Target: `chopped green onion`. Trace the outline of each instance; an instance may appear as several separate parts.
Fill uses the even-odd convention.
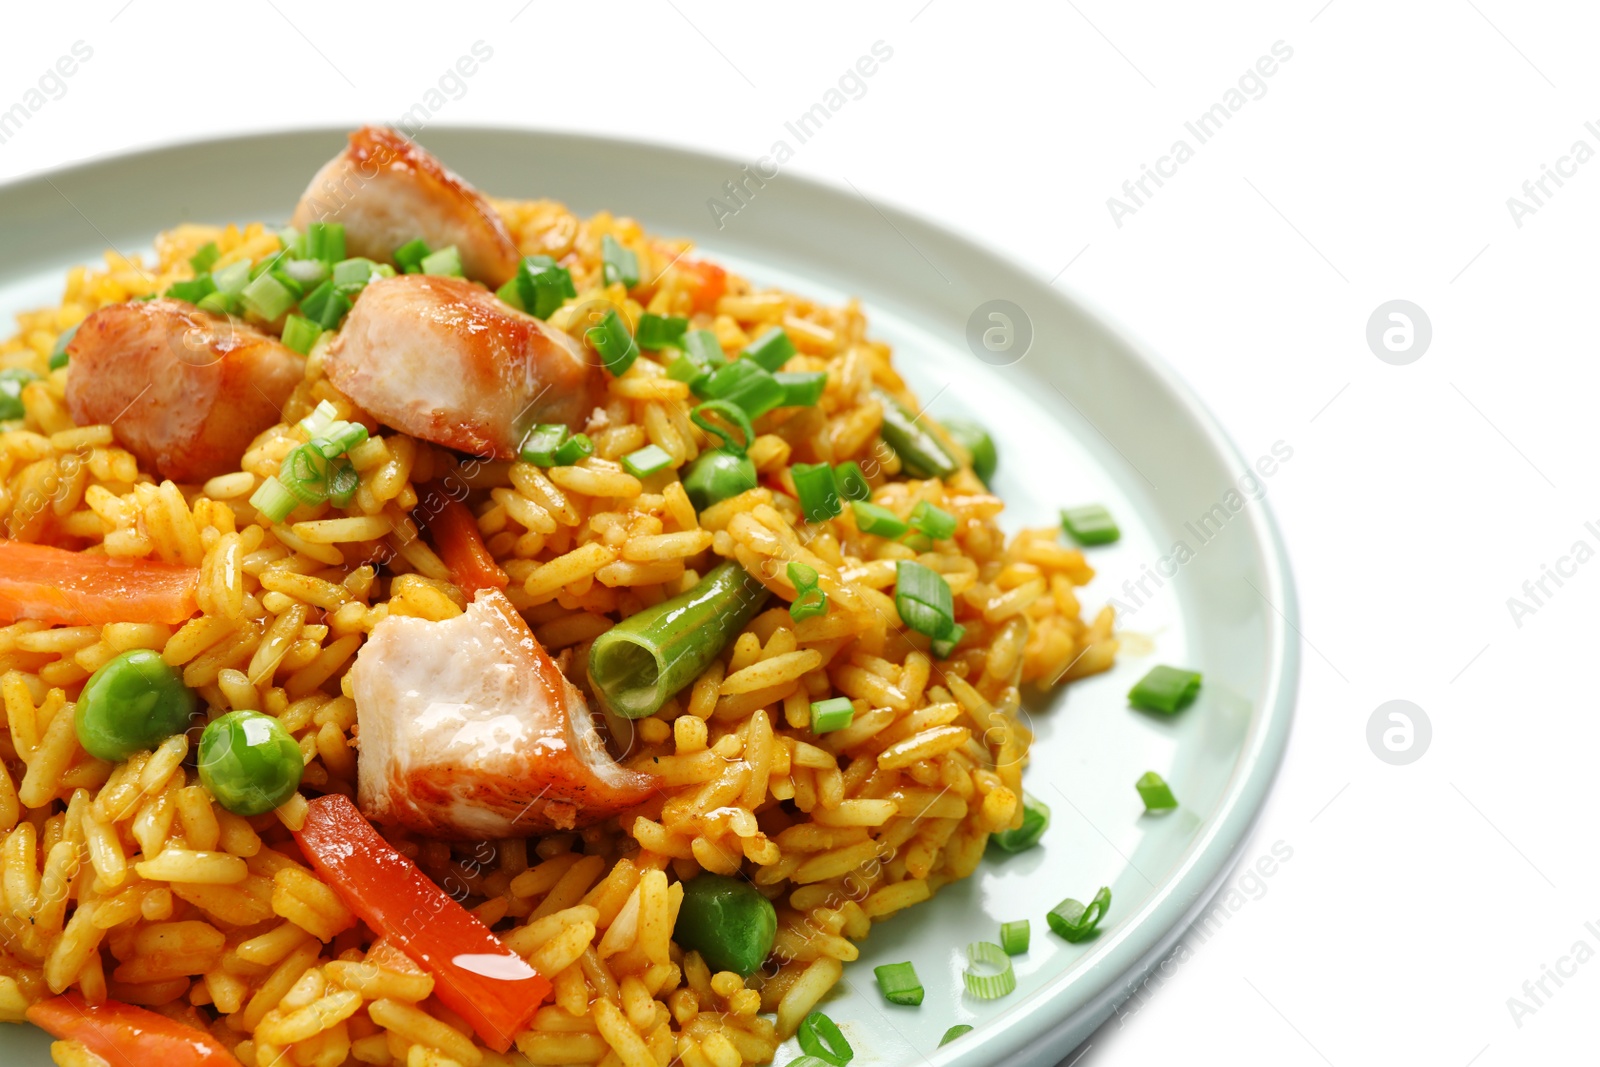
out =
[[[314,222],[308,226],[305,240],[306,258],[321,261],[330,266],[345,258],[346,233],[344,225],[340,223]]]
[[[329,400],[321,400],[311,414],[302,419],[298,424],[310,437],[315,437],[324,433],[339,421],[337,410]]]
[[[679,345],[684,354],[676,359],[668,368],[668,377],[688,383],[693,387],[708,375],[724,366],[728,361],[714,332],[702,329],[685,332],[680,339]],[[695,390],[700,396],[700,389]]]
[[[1031,929],[1029,919],[1002,923],[1000,929],[1000,945],[1007,955],[1013,956],[1028,952],[1031,936]]]
[[[283,459],[277,479],[300,503],[309,505],[324,502],[328,496],[329,467],[327,459],[315,443],[308,443],[292,450]]]
[[[909,516],[909,524],[935,541],[948,539],[953,536],[956,528],[956,518],[951,514],[923,500],[916,504]]]
[[[193,255],[189,258],[189,262],[197,276],[203,275],[210,271],[220,256],[220,251],[216,243],[212,241],[205,244]]]
[[[209,294],[196,302],[195,306],[200,310],[212,313],[225,315],[232,314],[237,310],[238,297],[218,291]]]
[[[308,288],[318,285],[331,276],[331,270],[328,264],[322,261],[313,259],[298,259],[285,261],[279,270],[272,272],[283,278],[293,282],[301,294]]]
[[[787,565],[785,573],[798,592],[818,586],[819,575],[816,569],[798,561],[790,561]]]
[[[996,447],[988,431],[976,421],[963,419],[947,419],[942,421],[942,425],[947,434],[968,452],[974,473],[987,484],[992,478],[997,468],[998,459]]]
[[[828,598],[826,592],[819,587],[812,587],[799,594],[789,607],[791,618],[795,621],[802,621],[808,618],[825,615],[828,609]]]
[[[1128,693],[1128,699],[1132,705],[1143,710],[1168,714],[1174,714],[1192,702],[1200,689],[1202,677],[1198,672],[1162,665],[1158,665],[1150,670]]]
[[[667,376],[672,379],[692,385],[708,373],[697,364],[687,355],[678,356],[668,367]]]
[[[804,1052],[823,1060],[834,1067],[845,1067],[853,1058],[854,1052],[838,1026],[824,1013],[813,1011],[802,1021],[796,1034],[798,1043]]]
[[[53,347],[49,360],[49,369],[54,370],[66,365],[69,361],[68,347],[75,336],[82,322],[64,331],[59,335]]]
[[[268,476],[251,497],[249,503],[272,523],[280,523],[300,502],[276,477]]]
[[[839,515],[842,509],[841,500],[832,467],[825,463],[812,464],[795,464],[790,467],[803,518],[808,522],[818,522]]]
[[[672,466],[672,456],[657,445],[651,444],[622,457],[622,465],[627,472],[638,478],[645,478]]]
[[[549,256],[536,255],[523,258],[514,277],[496,291],[502,300],[541,319],[546,319],[568,299],[577,296],[569,271]]]
[[[338,291],[352,297],[361,291],[368,284],[376,278],[385,276],[386,270],[391,277],[394,269],[362,257],[358,257],[344,260],[334,265],[331,275],[332,282]]]
[[[1023,796],[1023,816],[1021,825],[1014,829],[1007,829],[994,833],[992,838],[995,844],[1006,851],[1014,853],[1032,848],[1038,844],[1050,821],[1050,808],[1042,802],[1025,792]]]
[[[591,440],[586,434],[579,433],[571,436],[556,449],[554,456],[555,466],[571,466],[593,454],[594,449]]]
[[[639,350],[625,323],[615,309],[611,308],[606,311],[599,325],[591,327],[584,333],[589,343],[601,357],[608,371],[615,377],[619,377],[629,369],[637,358]]]
[[[556,465],[556,453],[569,436],[569,428],[562,424],[541,424],[533,428],[524,439],[520,450],[522,460],[536,466],[548,468]]]
[[[216,291],[205,296],[196,305],[203,310],[224,314],[231,314],[237,310],[241,291],[250,283],[252,266],[249,261],[239,261],[214,271],[209,275]]]
[[[813,407],[819,402],[826,386],[827,372],[780,372],[774,374],[775,380],[784,387],[785,395],[781,406],[790,407]]]
[[[636,341],[645,349],[658,350],[669,347],[682,347],[682,339],[688,327],[689,319],[682,317],[668,317],[644,312],[639,319]]]
[[[8,421],[25,418],[25,408],[19,397],[24,386],[40,377],[33,372],[22,368],[12,368],[0,372],[0,421]]]
[[[1063,528],[1078,544],[1086,546],[1100,545],[1116,542],[1120,537],[1120,530],[1105,507],[1097,503],[1062,509],[1061,516]]]
[[[1081,942],[1093,934],[1109,908],[1111,897],[1109,887],[1101,887],[1087,906],[1072,898],[1064,900],[1048,913],[1047,920],[1052,930],[1067,941],[1074,943]]]
[[[310,444],[318,449],[325,458],[331,459],[344,453],[366,441],[368,436],[367,430],[362,424],[346,421],[337,421],[330,425],[326,430],[314,437]]]
[[[286,317],[282,337],[282,343],[291,350],[303,355],[307,355],[323,331],[321,326],[297,314],[291,314]]]
[[[692,385],[697,387],[697,394],[709,399],[725,399],[738,404],[754,419],[782,405],[787,391],[772,375],[753,361],[740,359],[728,363]]]
[[[687,355],[707,370],[714,370],[726,364],[728,360],[714,331],[702,329],[687,332],[683,335],[681,346]]]
[[[854,461],[848,461],[835,466],[835,476],[842,496],[846,499],[854,501],[870,501],[871,489],[858,463]]]
[[[242,291],[250,280],[252,266],[249,261],[239,261],[218,270],[213,271],[211,276],[218,292],[235,295]]]
[[[770,330],[749,344],[741,351],[740,356],[752,360],[768,372],[776,372],[782,367],[796,354],[796,349],[785,331],[780,327]]]
[[[899,560],[897,564],[895,603],[902,620],[908,627],[931,638],[944,638],[955,628],[952,592],[942,575],[926,566],[911,560]]]
[[[459,252],[456,246],[451,245],[425,256],[419,263],[419,272],[428,275],[460,277],[464,274]]]
[[[797,561],[790,561],[787,566],[787,575],[795,587],[797,595],[790,607],[791,618],[796,621],[827,614],[828,598],[826,592],[820,588],[818,574],[814,568]]]
[[[359,484],[359,474],[348,459],[340,458],[331,463],[329,481],[329,500],[337,507],[343,508],[349,505]]]
[[[305,251],[305,235],[293,227],[287,227],[277,233],[283,253],[303,258]]]
[[[940,1040],[939,1047],[943,1046],[973,1030],[973,1026],[969,1024],[958,1024],[949,1028]]]
[[[350,312],[350,297],[332,288],[333,282],[324,282],[301,303],[301,313],[325,330],[338,330],[338,326]]]
[[[637,254],[620,244],[615,238],[608,234],[602,238],[603,279],[606,286],[620,282],[626,289],[631,289],[639,284],[639,270]]]
[[[295,303],[296,295],[275,276],[270,273],[264,273],[248,284],[242,291],[240,296],[245,308],[268,322],[274,321],[290,309]]]
[[[350,299],[337,289],[331,279],[324,282],[302,300],[299,309],[302,314],[325,329],[336,329],[352,306]]]
[[[922,1004],[924,997],[924,990],[911,962],[905,962],[882,965],[875,968],[874,973],[878,984],[886,1000],[893,1004],[905,1006],[916,1006]]]
[[[163,295],[197,305],[207,296],[217,291],[215,284],[208,274],[194,279],[176,282],[169,286]]]
[[[248,274],[249,279],[253,280],[264,274],[273,272],[285,259],[285,253],[279,252],[269,257],[253,263]]]
[[[837,697],[822,701],[811,703],[811,724],[813,734],[820,734],[842,729],[850,725],[853,719],[854,708],[850,699],[846,697]]]
[[[1136,781],[1136,789],[1144,803],[1147,812],[1161,812],[1178,808],[1178,803],[1170,787],[1160,775],[1153,771],[1148,771]]]
[[[1001,947],[991,942],[979,941],[967,945],[969,967],[963,971],[963,980],[968,992],[979,999],[986,1000],[998,999],[1014,991],[1016,984],[1016,978],[1011,959]],[[979,970],[980,966],[995,970]]]
[[[695,407],[690,413],[691,421],[707,433],[721,439],[723,449],[743,456],[753,442],[755,435],[749,418],[738,405],[724,400],[709,400]],[[737,440],[725,429],[708,419],[713,414],[720,416],[742,435]]]
[[[958,624],[953,626],[942,637],[930,639],[930,649],[936,658],[945,659],[949,657],[966,634],[966,628]]]
[[[886,507],[854,498],[851,503],[858,528],[861,532],[890,539],[898,538],[909,530],[908,524]]]
[[[428,245],[420,237],[404,244],[395,250],[392,255],[396,265],[401,271],[408,274],[420,272],[420,267],[423,259],[429,255],[431,251]]]

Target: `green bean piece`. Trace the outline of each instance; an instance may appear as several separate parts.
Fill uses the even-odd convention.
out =
[[[199,703],[195,693],[183,683],[181,672],[164,661],[158,652],[137,648],[123,653],[101,666],[84,685],[74,710],[74,727],[82,748],[92,756],[117,763],[137,752],[154,749],[171,736],[186,730]]]
[[[703,672],[764,605],[771,593],[734,561],[726,561],[713,568],[688,592],[636,613],[596,638],[590,651],[588,672],[591,685],[613,711],[632,720],[650,716]]]
[[[299,788],[304,765],[300,747],[276,719],[255,711],[234,711],[212,721],[202,733],[198,758],[199,780],[225,810],[247,817],[268,813],[288,800]]]
[[[885,390],[874,387],[873,394],[883,408],[882,438],[898,455],[905,471],[914,477],[947,479],[957,473],[963,465],[958,458],[957,447],[933,419],[913,412]]]
[[[684,893],[674,931],[674,940],[685,949],[698,951],[713,972],[726,970],[747,977],[758,969],[771,951],[777,927],[774,905],[745,880],[702,872],[684,883]]]
[[[974,473],[986,484],[990,482],[996,472],[998,460],[996,447],[988,430],[975,420],[959,419],[946,419],[942,424],[947,433],[966,450],[970,457]]]

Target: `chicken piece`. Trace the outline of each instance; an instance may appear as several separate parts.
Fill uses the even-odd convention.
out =
[[[118,442],[139,458],[143,467],[178,482],[193,483],[235,470],[252,439],[280,420],[282,406],[304,375],[305,359],[275,339],[239,321],[202,312],[186,302],[165,298],[107,306],[84,320],[67,349],[70,360],[65,395],[71,416],[79,425],[109,423]]]
[[[349,147],[327,163],[313,178],[292,216],[291,224],[303,232],[312,221],[335,222],[345,225],[346,254],[391,263],[394,249],[420,236],[434,251],[454,244],[466,275],[498,287],[514,275],[521,255],[501,218],[479,192],[414,143],[391,128],[368,126],[351,133]]]
[[[374,822],[409,829],[428,837],[477,840],[508,838],[589,825],[641,803],[654,791],[654,777],[619,767],[607,752],[581,693],[567,680],[501,591],[483,588],[463,615],[439,622],[391,614],[376,625],[349,673],[359,726],[359,807]]]
[[[403,275],[370,283],[362,292],[323,361],[326,373],[335,386],[380,421],[407,434],[482,457],[514,459],[529,428],[542,423],[579,424],[603,398],[603,385],[596,365],[586,362],[584,349],[569,336],[507,305],[485,290],[463,279],[422,275]]]

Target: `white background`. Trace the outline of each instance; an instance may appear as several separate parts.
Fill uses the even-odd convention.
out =
[[[12,106],[78,40],[94,54],[0,151],[0,180],[129,148],[217,133],[396,118],[479,39],[494,53],[433,123],[490,123],[609,133],[756,159],[877,40],[894,55],[788,167],[918,211],[996,247],[1107,312],[1181,370],[1252,459],[1284,440],[1295,455],[1268,484],[1298,572],[1306,649],[1299,715],[1286,764],[1247,859],[1281,842],[1294,853],[1208,942],[1195,942],[1091,1041],[1079,1064],[1219,1062],[1301,1064],[1554,1062],[1590,1056],[1600,962],[1586,962],[1536,1006],[1521,990],[1583,941],[1600,952],[1600,867],[1593,845],[1597,725],[1593,675],[1600,564],[1581,566],[1516,625],[1506,601],[1584,540],[1599,549],[1600,496],[1591,486],[1596,431],[1595,250],[1600,161],[1582,167],[1517,226],[1505,202],[1582,139],[1600,150],[1594,11],[1496,0],[1301,0],[1229,4],[965,3],[953,0],[751,8],[679,0],[604,6],[549,1],[371,7],[286,0],[181,5],[115,0],[78,6],[11,5],[0,41],[0,109]],[[1116,226],[1105,203],[1176,140],[1280,40],[1294,55],[1143,207]],[[1387,766],[1367,748],[1366,722],[1379,703],[1400,697],[1420,704],[1433,723],[1432,747],[1410,766]],[[1381,363],[1364,341],[1368,315],[1396,297],[1420,304],[1433,323],[1431,347],[1410,366]],[[1538,1009],[1513,1019],[1509,996]]]

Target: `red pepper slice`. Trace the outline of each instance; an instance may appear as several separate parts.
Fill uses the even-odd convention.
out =
[[[123,559],[10,540],[0,540],[0,620],[7,622],[29,619],[67,625],[98,625],[117,621],[180,624],[196,612],[197,569],[143,560]]]
[[[684,289],[690,293],[693,309],[697,312],[712,313],[726,291],[726,271],[720,266],[706,261],[683,258],[676,262],[673,269],[681,273]]]
[[[504,1053],[551,992],[551,984],[511,950],[504,946],[486,926],[426,877],[415,864],[385,842],[351,800],[337,793],[312,799],[304,827],[294,835],[315,869],[374,931],[387,938],[435,977],[435,996],[468,1022],[487,1046]]]
[[[72,992],[32,1004],[25,1013],[28,1020],[61,1040],[76,1040],[112,1064],[133,1067],[241,1067],[239,1060],[212,1035],[149,1010],[109,999],[98,1005],[87,1003],[79,993]]]
[[[426,519],[426,526],[432,535],[437,553],[450,570],[455,581],[469,597],[482,588],[505,589],[510,579],[495,561],[486,546],[471,511],[461,501],[447,497],[441,489],[436,494],[443,502],[435,513]],[[422,500],[430,500],[430,494],[423,493]]]

